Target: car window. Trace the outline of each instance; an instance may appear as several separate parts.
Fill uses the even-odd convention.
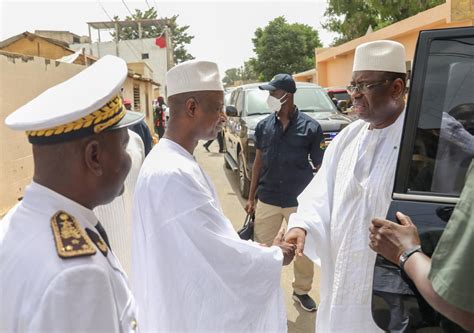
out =
[[[239,90],[235,90],[231,93],[230,102],[229,100],[229,105],[235,106],[236,104],[238,94]]]
[[[294,103],[299,109],[305,112],[322,112],[321,117],[326,117],[328,113],[336,112],[337,111],[334,104],[324,90],[316,86],[314,87],[298,87],[294,97]],[[247,90],[246,109],[248,115],[255,114],[264,114],[269,112],[266,102],[268,95],[267,91],[256,89]]]
[[[307,112],[317,112],[321,111],[326,112],[335,112],[336,110],[335,106],[327,94],[323,89],[315,87],[299,87],[295,94],[295,98],[294,102],[300,110]]]
[[[237,99],[235,106],[237,110],[239,115],[241,115],[243,109],[243,105],[244,95],[243,91],[241,90]]]
[[[230,103],[232,94],[231,92],[227,92],[226,94],[225,92],[224,101],[224,105],[226,106],[231,105]]]
[[[348,93],[346,92],[336,92],[335,91],[334,96],[337,100],[350,100],[350,97]]]
[[[246,93],[247,97],[245,102],[247,115],[257,114],[261,114],[270,113],[267,106],[266,101],[269,92],[258,89],[253,89],[251,90],[247,90]]]
[[[436,39],[431,42],[429,49],[429,55],[422,95],[419,120],[415,138],[406,193],[429,192],[445,196],[459,196],[464,184],[464,180],[467,169],[474,155],[474,38],[470,37],[452,39]]]

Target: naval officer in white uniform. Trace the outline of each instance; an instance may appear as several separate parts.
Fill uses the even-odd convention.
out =
[[[96,206],[108,203],[123,192],[125,179],[130,168],[130,158],[125,150],[129,139],[126,127],[139,121],[144,117],[139,113],[127,112],[122,105],[120,90],[127,76],[127,67],[122,59],[107,55],[71,79],[49,89],[8,116],[4,122],[12,129],[26,131],[28,139],[33,146],[34,168],[33,182],[26,188],[23,200],[11,209],[0,224],[0,332],[128,332],[138,329],[136,320],[137,310],[125,275],[119,262],[108,244],[107,236],[92,210]]]

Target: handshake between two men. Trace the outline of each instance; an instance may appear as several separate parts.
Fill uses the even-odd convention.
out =
[[[285,229],[283,228],[282,227],[273,241],[272,245],[280,247],[283,253],[284,258],[283,261],[283,265],[287,265],[290,264],[293,259],[295,255],[295,251],[297,250],[297,246],[295,243],[291,242],[285,240]],[[266,244],[261,244],[264,245]]]

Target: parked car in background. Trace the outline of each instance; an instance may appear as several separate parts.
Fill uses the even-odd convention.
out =
[[[345,87],[327,87],[323,89],[327,92],[327,93],[338,109],[338,110],[342,112],[346,111],[347,107],[348,109],[351,102],[351,98]]]
[[[327,87],[323,89],[328,93],[328,94],[331,98],[335,98],[338,101],[348,101],[351,99],[350,96],[345,87]]]
[[[474,27],[422,31],[419,36],[413,64],[412,76],[391,204],[388,213],[387,220],[396,221],[395,213],[399,211],[409,216],[417,227],[423,252],[431,257],[443,232],[447,225],[464,186],[466,172],[474,156]],[[374,272],[372,311],[374,321],[385,331],[410,332],[465,332],[463,329],[434,310],[425,300],[410,279],[397,267],[378,255]],[[452,249],[459,253],[464,250],[453,244]],[[467,257],[473,253],[465,253]]]
[[[231,96],[234,89],[226,89],[224,93],[224,106],[227,107],[225,106],[229,105]]]
[[[264,83],[242,85],[232,91],[226,110],[228,118],[224,133],[226,152],[224,156],[226,167],[239,172],[239,183],[240,193],[244,198],[248,198],[252,169],[256,151],[254,134],[257,123],[270,114],[266,104],[268,92],[260,90],[258,86]],[[297,91],[294,96],[294,102],[300,111],[306,113],[319,122],[323,130],[325,139],[321,146],[324,150],[331,141],[351,120],[339,112],[325,91],[316,84],[296,82]]]

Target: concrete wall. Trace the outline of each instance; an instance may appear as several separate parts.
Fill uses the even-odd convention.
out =
[[[134,63],[128,62],[127,65],[127,67],[135,73],[147,78],[152,78],[153,76],[153,72],[151,68],[144,62],[138,62]]]
[[[60,31],[40,30],[35,30],[35,34],[39,35],[44,37],[51,38],[65,42],[69,44],[78,43],[86,43],[90,42],[90,38],[87,36],[79,36],[75,34],[68,31]]]
[[[4,125],[5,118],[12,112],[50,87],[62,82],[80,72],[85,67],[80,65],[62,63],[47,59],[29,56],[15,55],[0,51],[0,172],[0,217],[17,202],[18,198],[22,197],[25,186],[30,183],[33,173],[33,164],[31,147],[24,132],[12,131]]]
[[[161,96],[165,94],[165,77],[167,70],[167,48],[161,48],[155,45],[155,38],[150,39],[134,40],[120,40],[117,45],[115,41],[87,44],[76,44],[70,45],[70,48],[76,50],[82,47],[86,48],[86,53],[97,57],[101,57],[108,54],[118,56],[125,60],[128,63],[144,62],[152,69],[153,73],[152,79],[156,82],[161,84],[160,91]],[[142,54],[144,54],[148,52],[149,58],[147,59],[142,59]]]

